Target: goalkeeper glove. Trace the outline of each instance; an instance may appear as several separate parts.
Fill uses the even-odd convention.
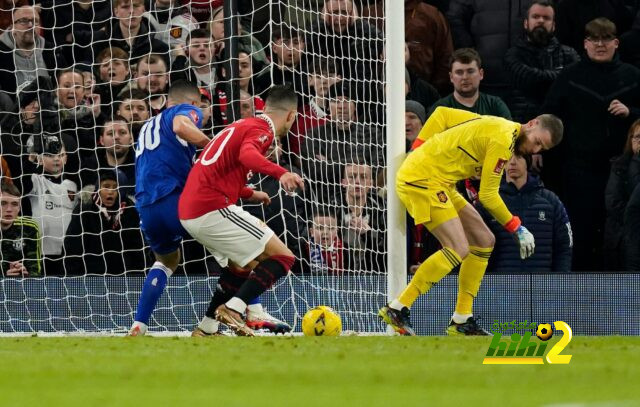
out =
[[[525,227],[521,225],[516,230],[513,234],[513,236],[520,249],[520,256],[523,260],[529,257],[534,253],[535,244],[534,237]]]

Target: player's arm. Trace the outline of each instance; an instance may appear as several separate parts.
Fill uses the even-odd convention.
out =
[[[288,171],[284,168],[272,162],[265,158],[260,149],[258,138],[246,138],[240,149],[239,160],[244,166],[253,171],[271,176],[279,181],[287,192],[291,192],[298,188],[304,189],[304,184],[302,178],[297,174]]]
[[[450,128],[470,120],[476,119],[481,117],[480,115],[466,111],[440,106],[439,106],[432,113],[417,137],[412,146],[412,150],[414,150],[434,135],[442,132]]]
[[[522,225],[520,220],[517,216],[513,216],[504,203],[499,194],[499,188],[505,166],[511,155],[509,147],[498,142],[489,141],[486,155],[484,159],[480,185],[479,200],[485,208],[508,232],[512,234],[520,248],[520,256],[524,259],[532,255],[535,247],[533,235]]]
[[[174,132],[182,139],[193,145],[200,147],[205,147],[210,140],[193,122],[191,119],[184,115],[177,114],[174,118],[172,124]]]

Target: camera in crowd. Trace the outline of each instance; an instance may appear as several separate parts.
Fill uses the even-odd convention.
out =
[[[33,142],[33,153],[38,154],[43,154],[54,155],[59,154],[62,150],[63,145],[61,139],[57,135],[47,134],[41,134],[39,135],[34,135]]]

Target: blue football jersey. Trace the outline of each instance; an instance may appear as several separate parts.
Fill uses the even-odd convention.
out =
[[[135,189],[136,205],[140,207],[149,205],[177,190],[182,191],[194,160],[196,147],[181,139],[173,130],[173,120],[178,115],[186,116],[200,129],[202,125],[202,113],[198,107],[188,104],[181,104],[169,108],[148,120],[141,129],[135,148],[136,190]]]

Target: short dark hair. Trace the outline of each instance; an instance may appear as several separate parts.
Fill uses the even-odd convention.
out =
[[[616,37],[617,32],[616,25],[612,21],[604,17],[600,17],[593,20],[586,24],[585,29],[585,38],[612,39]]]
[[[133,137],[133,134],[130,126],[126,119],[119,115],[114,113],[111,117],[105,119],[101,126],[102,129],[100,133],[101,138],[104,134],[107,128],[107,124],[110,123],[119,122],[123,122],[126,126],[128,129],[131,136]]]
[[[455,50],[451,56],[449,63],[449,70],[451,71],[454,62],[458,62],[464,64],[469,64],[476,60],[479,69],[482,68],[482,60],[479,53],[475,49],[471,48],[460,48]]]
[[[5,194],[11,195],[17,197],[21,197],[21,195],[20,191],[15,185],[11,183],[6,181],[3,179],[1,182],[1,186],[0,188],[2,193]]]
[[[275,42],[280,39],[285,40],[289,40],[293,38],[298,38],[304,40],[304,35],[301,34],[301,32],[297,26],[285,24],[284,23],[274,28],[272,35],[272,41]]]
[[[197,28],[189,32],[186,38],[186,44],[188,45],[193,38],[211,38],[211,35],[209,30],[200,28]]]
[[[563,138],[564,127],[562,122],[557,116],[550,114],[542,114],[537,117],[541,127],[549,131],[551,136],[551,141],[553,146],[557,146],[561,142]]]
[[[180,80],[172,83],[169,89],[168,96],[171,99],[175,101],[180,101],[188,99],[191,95],[195,99],[200,100],[200,90],[196,85],[191,82],[183,80]]]
[[[527,10],[526,17],[524,18],[528,18],[531,9],[534,5],[538,5],[544,7],[550,7],[553,9],[554,13],[554,21],[555,19],[555,11],[556,11],[554,2],[551,0],[533,0]]]
[[[128,99],[140,100],[144,101],[148,111],[150,112],[150,109],[148,101],[148,95],[143,92],[142,90],[133,88],[129,88],[123,90],[113,102],[114,105],[113,110],[117,112],[123,102]]]
[[[289,110],[297,107],[298,101],[298,96],[290,85],[277,85],[272,87],[268,90],[268,94],[265,100],[265,107],[268,106],[279,109],[284,110]]]

